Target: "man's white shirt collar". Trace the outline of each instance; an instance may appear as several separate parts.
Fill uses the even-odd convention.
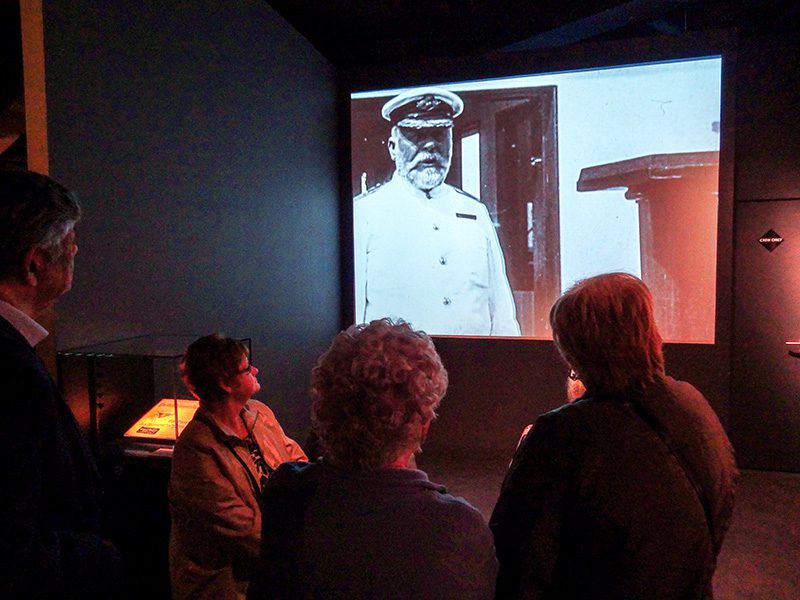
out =
[[[8,321],[28,342],[31,346],[35,346],[48,336],[49,332],[41,325],[31,317],[22,311],[7,302],[0,300],[0,315]]]

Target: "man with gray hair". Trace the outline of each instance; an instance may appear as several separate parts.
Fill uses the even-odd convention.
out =
[[[485,205],[465,192],[444,182],[451,164],[453,144],[453,121],[463,110],[463,99],[449,91],[437,87],[406,91],[385,102],[381,116],[392,124],[387,146],[396,169],[391,181],[356,197],[354,201],[355,277],[356,321],[360,323],[385,317],[400,318],[430,334],[520,336],[512,293],[507,279],[504,258],[492,220]]]
[[[0,598],[88,599],[114,598],[119,569],[117,549],[100,537],[100,504],[98,471],[75,419],[34,349],[49,333],[37,322],[71,286],[76,249],[74,225],[80,219],[81,208],[75,196],[48,177],[27,171],[0,167],[0,384],[2,403],[0,410],[0,481],[4,482],[0,500]]]

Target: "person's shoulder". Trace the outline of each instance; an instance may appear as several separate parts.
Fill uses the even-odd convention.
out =
[[[463,213],[460,217],[482,222],[490,221],[488,210],[485,204],[477,197],[457,187],[445,184],[448,190],[448,197],[457,213]]]
[[[458,197],[466,202],[471,203],[473,202],[483,205],[479,198],[467,192],[460,188],[446,184],[450,188],[451,192],[457,195]]]
[[[43,364],[34,351],[27,343],[12,335],[1,335],[0,340],[0,378],[3,382],[4,391],[11,396],[19,396],[21,392],[32,397],[51,394],[52,390],[51,378]]]
[[[674,396],[689,398],[696,400],[701,400],[705,401],[705,398],[701,392],[689,382],[675,379],[669,376],[665,376],[663,382],[663,386]]]
[[[35,353],[30,347],[12,340],[0,340],[0,370],[19,373],[21,371],[43,375],[44,371],[40,361],[37,358]]]
[[[367,190],[355,196],[353,200],[356,206],[361,206],[368,205],[382,198],[390,188],[391,179],[390,181],[378,183]]]
[[[705,418],[714,412],[712,408],[702,393],[690,383],[666,376],[661,380],[656,382],[647,389],[642,400],[644,404],[650,410],[670,420],[679,419],[690,419]]]
[[[2,356],[4,361],[12,361],[18,364],[29,364],[36,363],[35,352],[17,331],[11,328],[13,327],[4,320],[0,324],[0,356]]]
[[[445,486],[439,484],[428,480],[426,474],[422,471],[418,471],[422,479],[415,482],[413,485],[418,486],[423,491],[424,496],[428,498],[422,503],[427,503],[436,510],[445,514],[449,514],[454,518],[459,518],[476,522],[483,522],[483,518],[480,512],[468,501],[463,497],[454,495],[448,492]]]
[[[200,416],[196,413],[180,434],[175,445],[173,455],[173,461],[180,460],[183,455],[197,452],[217,444],[215,436],[209,424]]]
[[[483,523],[483,518],[479,510],[463,497],[454,495],[444,490],[436,492],[437,501],[448,511],[466,520],[478,523]]]
[[[462,497],[451,494],[444,490],[440,490],[433,493],[431,500],[426,510],[421,508],[418,513],[422,519],[429,520],[432,527],[441,531],[445,531],[454,539],[460,538],[477,542],[481,540],[491,545],[491,532],[485,518],[479,510],[468,501]]]
[[[594,397],[587,396],[578,399],[572,402],[567,402],[540,415],[537,419],[536,423],[544,422],[549,423],[562,423],[577,419],[601,409],[602,405],[602,401]]]
[[[357,225],[355,234],[364,233],[363,229],[368,223],[377,224],[383,224],[394,223],[397,217],[397,211],[401,209],[403,205],[399,200],[397,190],[391,180],[385,183],[378,184],[354,198],[353,209],[354,220]]]
[[[250,399],[246,404],[247,408],[259,414],[259,415],[267,417],[271,419],[275,419],[274,413],[270,407],[264,403],[258,400],[254,399]]]
[[[683,435],[693,431],[698,432],[697,437],[709,443],[713,442],[728,446],[729,442],[716,412],[702,393],[690,383],[665,376],[662,386],[666,393],[666,403],[664,397],[658,394],[653,398],[648,398],[648,406],[650,411],[655,413],[671,429],[679,429]]]
[[[602,401],[592,397],[585,397],[572,402],[566,403],[540,415],[518,443],[518,451],[523,453],[530,452],[533,447],[537,453],[543,446],[547,447],[571,443],[569,441],[584,438],[595,426],[597,420],[604,409]]]

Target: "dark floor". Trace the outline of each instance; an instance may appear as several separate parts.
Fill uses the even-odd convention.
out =
[[[738,484],[736,506],[732,523],[720,556],[714,583],[715,600],[800,600],[800,474],[754,471],[743,471]],[[462,496],[479,509],[488,520],[496,500],[509,457],[457,457],[441,451],[433,455],[423,455],[420,459],[420,467],[427,471],[431,480],[445,485],[451,493]]]

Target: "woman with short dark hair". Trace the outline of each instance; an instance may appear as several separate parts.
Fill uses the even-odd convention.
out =
[[[549,315],[557,350],[586,388],[581,398],[541,416],[519,444],[489,524],[494,532],[500,566],[497,588],[497,598],[618,599],[696,599],[712,597],[711,578],[733,508],[734,481],[737,474],[732,448],[713,409],[696,388],[665,375],[661,338],[654,319],[651,293],[640,279],[624,273],[613,273],[582,280],[556,301]]]
[[[240,341],[214,334],[200,338],[188,347],[181,361],[181,373],[188,388],[199,401],[200,406],[176,443],[169,486],[169,493],[172,522],[170,545],[170,570],[174,600],[244,599],[251,571],[258,554],[261,531],[260,499],[265,482],[282,462],[307,459],[300,446],[285,435],[271,410],[252,398],[261,388],[257,379],[258,369],[250,363],[247,347]]]

